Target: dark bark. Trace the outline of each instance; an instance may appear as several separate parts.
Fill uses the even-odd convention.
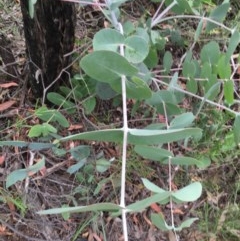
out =
[[[58,0],[38,0],[34,8],[35,10],[33,18],[30,18],[28,7],[28,0],[21,0],[21,8],[23,17],[27,54],[29,62],[29,74],[28,79],[31,85],[33,93],[37,97],[42,97],[44,89],[50,86],[52,87],[48,90],[53,90],[60,82],[65,80],[70,76],[65,73],[70,70],[63,71],[71,63],[71,56],[65,56],[73,50],[74,42],[75,12],[75,8],[73,3],[69,3]],[[58,80],[54,82],[57,78]]]

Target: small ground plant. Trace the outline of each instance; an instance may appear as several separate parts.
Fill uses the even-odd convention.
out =
[[[2,146],[10,145],[20,147],[27,147],[33,152],[45,149],[52,149],[56,154],[63,155],[69,154],[77,163],[67,168],[70,174],[76,173],[84,167],[91,152],[89,145],[80,145],[69,150],[64,149],[64,143],[72,141],[89,141],[110,142],[121,147],[121,154],[118,158],[121,163],[121,176],[119,204],[102,202],[86,206],[64,207],[40,211],[39,214],[60,214],[65,215],[78,212],[99,212],[107,211],[114,217],[121,215],[124,241],[128,241],[127,215],[131,213],[140,212],[154,204],[170,206],[170,219],[166,219],[162,212],[152,213],[150,218],[152,223],[158,228],[164,231],[170,231],[174,234],[175,240],[179,240],[177,232],[191,225],[198,218],[189,218],[177,223],[175,220],[174,205],[196,201],[202,195],[202,183],[195,181],[174,188],[173,182],[173,169],[194,166],[201,169],[206,168],[210,163],[210,159],[193,149],[195,155],[174,152],[174,145],[180,145],[187,149],[201,144],[202,132],[204,133],[203,138],[209,139],[207,130],[211,131],[216,139],[221,137],[208,121],[209,115],[204,106],[212,106],[211,114],[218,116],[218,108],[227,111],[226,118],[230,120],[226,129],[224,125],[226,120],[218,123],[217,130],[227,136],[221,147],[216,147],[218,152],[230,151],[240,143],[240,116],[236,107],[239,105],[238,84],[234,80],[234,76],[239,70],[239,62],[234,53],[240,41],[240,35],[237,29],[227,27],[223,23],[231,3],[227,0],[218,6],[208,8],[212,1],[162,0],[153,0],[156,10],[153,15],[137,20],[123,18],[122,7],[126,0],[107,0],[101,4],[91,1],[86,2],[103,12],[109,27],[100,30],[94,35],[92,43],[93,48],[91,52],[86,54],[79,62],[81,70],[73,79],[71,83],[71,88],[62,86],[59,93],[49,93],[46,99],[60,108],[56,110],[43,106],[37,109],[34,114],[42,122],[31,127],[28,134],[28,138],[39,138],[38,141],[31,142],[17,141],[4,141],[0,142]],[[81,106],[81,113],[85,115],[93,111],[99,98],[106,100],[119,100],[120,96],[122,101],[122,126],[118,128],[103,129],[99,128],[91,131],[60,136],[60,129],[69,127],[69,122],[59,109],[61,109],[72,115],[80,112],[76,102]],[[151,160],[160,165],[166,165],[168,170],[168,183],[163,187],[158,186],[151,180],[143,176],[141,180],[145,188],[152,194],[148,197],[127,205],[126,201],[126,171],[129,147],[143,159]],[[135,113],[140,105],[149,110],[152,115],[151,121],[141,128],[133,128],[129,126],[129,100],[134,103],[133,108]],[[45,165],[44,154],[38,163],[24,169],[14,171],[7,178],[7,188],[37,172]],[[171,23],[179,19],[183,20],[187,23],[193,21],[196,28],[192,39],[184,40],[179,30],[172,27]],[[221,29],[231,35],[226,42],[222,43],[212,40],[202,45],[198,44],[203,33],[210,34],[217,29]],[[111,167],[114,159],[99,158],[94,164],[100,173]],[[172,48],[178,49],[179,46],[184,46],[184,51],[181,55],[176,65]],[[82,181],[83,176],[94,177],[85,170],[78,178]],[[211,160],[215,157],[216,153],[211,153]],[[168,41],[173,45],[169,49]]]

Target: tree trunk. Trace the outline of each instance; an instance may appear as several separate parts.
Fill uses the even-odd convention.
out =
[[[29,0],[21,0],[21,8],[23,17],[24,31],[26,42],[27,55],[29,62],[29,72],[28,79],[31,85],[34,96],[39,97],[45,97],[46,91],[53,90],[58,86],[59,82],[66,81],[69,76],[69,68],[67,68],[71,61],[71,55],[67,55],[73,50],[74,43],[75,11],[75,7],[73,3],[69,3],[58,0],[38,0],[34,7],[34,18],[29,17],[28,4]]]

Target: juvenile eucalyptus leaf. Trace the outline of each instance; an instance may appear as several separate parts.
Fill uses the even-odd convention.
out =
[[[204,22],[202,18],[199,23],[195,33],[194,36],[194,41],[197,42],[199,38],[199,36],[200,36],[203,29],[203,26]]]
[[[148,85],[141,79],[135,76],[131,78],[131,80],[126,81],[127,97],[129,98],[133,98],[137,100],[140,99],[147,99],[151,97],[152,93],[152,92]]]
[[[96,86],[96,93],[100,98],[100,99],[104,100],[108,100],[113,98],[114,97],[118,95],[118,93],[112,89],[110,85],[106,83],[102,82],[98,82]],[[121,93],[120,91],[119,93]]]
[[[230,5],[230,3],[225,1],[224,3],[219,6],[218,6],[214,9],[213,10],[210,14],[209,18],[210,18],[220,23],[222,23],[224,19],[225,19],[229,9]],[[206,28],[207,31],[211,31],[213,29],[217,27],[217,25],[211,22],[208,22]]]
[[[224,90],[224,95],[225,101],[228,105],[232,105],[234,102],[234,85],[233,80],[232,80],[228,79],[230,80],[224,81],[223,85],[225,86],[223,86]]]
[[[80,60],[80,65],[87,75],[99,81],[107,83],[113,83],[123,75],[128,76],[132,76],[137,74],[138,72],[137,68],[132,65],[122,56],[114,52],[110,51],[96,51],[94,52],[89,54],[83,57],[81,61]]]
[[[119,51],[119,46],[124,43],[124,37],[119,31],[112,29],[103,29],[98,32],[95,35],[93,39],[93,47],[94,51],[101,50],[108,50],[116,52]]]
[[[163,58],[163,65],[164,69],[167,74],[169,73],[173,63],[173,60],[171,52],[167,51],[166,51]]]
[[[183,188],[172,193],[173,200],[177,203],[187,202],[191,202],[195,201],[201,196],[202,190],[202,186],[200,182],[194,182]]]
[[[166,192],[165,190],[159,187],[158,186],[151,182],[147,179],[146,178],[142,178],[143,183],[146,188],[150,191],[156,193],[162,193]]]
[[[32,126],[28,134],[28,135],[30,138],[37,137],[41,136],[42,134],[42,125],[38,124],[33,126]]]
[[[34,174],[40,170],[45,166],[45,158],[43,157],[40,161],[33,165],[24,169],[19,169],[12,172],[7,176],[6,183],[6,188],[8,188],[16,183],[16,182],[21,181],[30,176]]]
[[[228,61],[229,62],[231,57],[234,53],[237,47],[238,45],[239,47],[240,39],[240,35],[239,31],[235,30],[232,35],[229,41],[229,43],[228,48],[226,54],[226,61]]]
[[[175,117],[170,123],[169,129],[174,129],[188,127],[192,124],[195,118],[195,117],[192,112],[186,112],[188,113],[184,113]]]
[[[128,61],[132,63],[139,63],[143,61],[147,56],[149,52],[149,47],[147,42],[142,37],[136,36],[131,36],[127,38],[126,38],[124,43],[125,45],[125,56]]]
[[[193,223],[194,222],[199,219],[197,218],[189,218],[187,219],[180,224],[181,225],[173,229],[176,231],[180,231],[185,228],[189,228]]]
[[[231,66],[229,62],[229,61],[226,60],[226,55],[222,55],[219,60],[217,66],[218,75],[219,75],[221,79],[230,79],[231,75]]]
[[[84,102],[83,100],[83,106],[86,114],[88,114],[92,113],[96,105],[96,98],[94,97],[89,97],[91,98],[87,98]]]
[[[44,107],[41,107],[35,111],[35,115],[42,120],[48,122],[54,122],[54,121],[58,122],[61,126],[65,127],[69,127],[69,124],[67,120],[64,115],[62,115],[59,111],[55,110],[48,110],[47,107],[43,106]]]
[[[194,158],[188,157],[181,156],[177,157],[172,157],[171,160],[171,164],[174,165],[182,165],[186,166],[195,165],[200,168],[200,167],[204,166],[203,165],[202,161],[198,160]],[[164,164],[168,164],[168,160],[165,159],[163,162]]]
[[[150,41],[150,38],[146,28],[142,28],[138,27],[137,29],[136,27],[136,31],[135,35],[140,37],[144,39],[148,45]]]
[[[191,61],[185,61],[183,64],[183,72],[182,72],[184,77],[189,78],[193,78],[195,75],[196,71],[194,63]]]
[[[30,138],[42,136],[46,136],[50,134],[51,133],[57,133],[57,129],[55,128],[51,125],[47,123],[42,123],[44,124],[39,124],[32,126],[30,130],[28,135]]]
[[[185,140],[184,139],[189,137],[198,138],[201,136],[201,129],[195,128],[184,128],[186,129],[166,130],[159,130],[133,129],[129,129],[128,142],[137,145],[152,145],[156,144],[165,143],[181,140]]]
[[[111,165],[111,162],[108,160],[104,158],[100,158],[102,159],[98,159],[96,162],[96,170],[101,173],[103,173],[108,170]]]
[[[60,142],[63,142],[71,140],[90,140],[101,141],[105,141],[121,143],[123,138],[123,130],[121,129],[108,129],[106,130],[100,130],[87,132],[81,133],[76,134],[67,136],[59,139]]]
[[[129,213],[130,212],[141,212],[151,205],[152,204],[157,202],[161,202],[169,198],[170,194],[171,196],[170,192],[166,191],[162,193],[158,193],[153,195],[152,196],[139,201],[134,202],[136,203],[131,204],[126,207]]]
[[[187,87],[187,91],[192,92],[190,93],[196,94],[198,90],[198,86],[197,82],[194,78],[190,78],[187,82],[186,87]]]
[[[220,49],[218,43],[215,41],[211,41],[211,42],[203,46],[203,47],[200,54],[201,59],[202,63],[204,63],[206,62],[212,65],[212,66],[217,64],[220,57]]]
[[[84,159],[83,159],[79,161],[75,164],[70,166],[67,170],[68,173],[71,174],[72,174],[78,171],[86,164],[87,160],[85,157]]]
[[[149,49],[149,52],[147,56],[144,60],[144,62],[147,66],[147,67],[151,69],[152,68],[156,67],[158,63],[159,60],[158,55],[156,48],[153,48],[153,47]]]
[[[233,127],[234,137],[234,138],[236,145],[240,146],[240,114],[236,115]]]
[[[72,213],[89,212],[107,211],[111,212],[118,211],[122,209],[119,205],[111,203],[97,203],[99,204],[94,204],[86,206],[68,207],[56,208],[45,210],[44,210],[37,212],[37,213],[41,215],[52,214]]]
[[[151,214],[151,220],[154,225],[159,229],[163,231],[168,231],[173,229],[174,228],[168,225],[167,224],[164,219],[163,215],[161,213],[159,214]]]
[[[110,9],[110,10],[114,10],[120,6],[124,3],[128,1],[129,0],[111,0],[110,3],[110,7],[109,5]]]
[[[156,161],[163,161],[163,160],[168,158],[169,157],[173,157],[173,153],[164,149],[156,147],[140,145],[136,145],[134,149],[134,151],[146,159],[148,159]]]

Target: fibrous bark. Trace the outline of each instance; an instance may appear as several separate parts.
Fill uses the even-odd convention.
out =
[[[21,8],[23,17],[25,40],[26,38],[26,46],[29,63],[29,74],[28,79],[30,82],[33,92],[36,97],[42,97],[45,89],[51,86],[51,90],[69,76],[65,73],[70,70],[65,68],[71,63],[71,56],[67,55],[73,50],[74,42],[75,12],[75,7],[73,3],[69,3],[58,0],[38,0],[34,7],[34,14],[33,18],[30,17],[28,9],[28,4],[29,0],[21,0]]]

